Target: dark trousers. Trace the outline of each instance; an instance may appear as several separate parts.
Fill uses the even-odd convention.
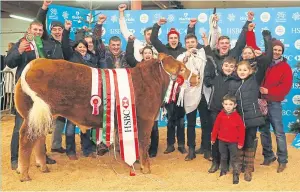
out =
[[[66,154],[69,155],[75,155],[76,153],[75,133],[75,123],[74,125],[71,121],[67,120],[65,135],[66,133]],[[80,137],[81,139],[81,147],[84,156],[88,156],[89,154],[93,152],[94,148],[93,147],[93,143],[90,138],[91,137],[90,132],[91,131],[87,131],[84,135],[81,131]]]
[[[195,132],[196,120],[197,110],[199,111],[202,131],[201,140],[201,146],[204,150],[211,151],[211,134],[212,128],[211,124],[210,113],[207,107],[207,103],[205,98],[203,94],[202,97],[197,109],[187,114],[187,145],[190,147],[195,148],[195,137],[196,139]]]
[[[212,146],[212,155],[213,161],[219,164],[220,162],[220,158],[219,145],[219,141],[217,138],[215,142]],[[218,112],[213,111],[211,111],[210,115],[212,124],[211,125],[212,128],[215,121],[218,114]]]
[[[254,148],[255,146],[255,142],[257,130],[257,127],[246,127],[245,133],[245,137],[244,146],[243,148],[246,149]]]
[[[230,155],[230,161],[233,168],[233,172],[236,173],[238,173],[237,154],[238,149],[237,147],[237,143],[230,143],[222,141],[219,140],[219,151],[221,155],[221,171],[223,171],[227,172],[228,168],[228,158]],[[229,151],[229,155],[228,153]]]
[[[184,108],[182,107],[178,107],[175,103],[166,104],[166,106],[165,107],[167,111],[167,117],[168,121],[167,128],[167,141],[168,145],[174,145],[175,143],[175,131],[177,138],[178,146],[184,146],[185,144],[184,124],[184,114],[185,116]]]
[[[282,117],[282,109],[281,102],[269,102],[268,105],[268,115],[266,118],[266,123],[265,125],[260,127],[261,137],[261,142],[263,149],[263,155],[265,159],[271,159],[276,156],[275,155],[272,149],[272,141],[270,129],[270,124],[272,125],[276,138],[277,146],[277,150],[278,162],[281,163],[287,163],[288,161],[288,156],[287,147],[286,136],[283,128]]]
[[[21,126],[23,122],[23,119],[17,111],[15,118],[15,123],[12,136],[11,143],[11,162],[14,161],[18,161],[19,144],[19,133]]]
[[[211,134],[213,126],[212,124],[212,120],[210,116],[210,112],[208,109],[207,101],[206,100],[204,95],[202,94],[201,100],[199,105],[198,108],[200,116],[201,126],[202,131],[201,138],[201,146],[204,150],[209,151],[211,151]]]
[[[158,125],[158,121],[155,121],[153,126],[152,128],[151,137],[151,141],[149,151],[149,153],[156,154],[157,154],[158,147],[159,141],[159,136]]]

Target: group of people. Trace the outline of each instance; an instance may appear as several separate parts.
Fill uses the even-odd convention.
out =
[[[264,159],[262,165],[269,165],[277,159],[279,163],[277,173],[282,172],[286,167],[288,161],[286,137],[283,128],[281,102],[291,89],[292,83],[292,72],[287,60],[283,57],[284,47],[283,43],[278,40],[272,38],[270,31],[265,30],[262,33],[265,44],[265,49],[264,53],[256,46],[254,30],[256,24],[252,23],[254,12],[248,12],[248,20],[244,25],[235,47],[231,48],[229,36],[218,36],[215,47],[210,45],[206,34],[202,34],[203,46],[199,42],[194,30],[198,19],[191,19],[187,29],[184,48],[180,40],[180,34],[175,28],[171,28],[167,35],[169,42],[165,45],[158,38],[159,29],[168,21],[162,17],[151,27],[144,29],[144,40],[139,40],[128,30],[124,14],[126,7],[125,3],[119,6],[119,20],[121,32],[127,41],[126,51],[121,51],[121,39],[117,36],[111,37],[107,48],[101,40],[102,26],[106,19],[105,15],[99,15],[98,20],[92,32],[87,29],[81,29],[76,32],[75,42],[69,39],[72,21],[59,22],[54,20],[51,24],[50,35],[48,35],[45,24],[48,7],[52,1],[44,1],[43,5],[37,15],[37,19],[31,23],[28,29],[28,33],[41,37],[43,45],[42,49],[46,58],[53,59],[62,59],[96,68],[123,68],[134,67],[141,62],[157,58],[158,53],[164,53],[172,56],[183,62],[194,73],[200,75],[200,87],[183,87],[178,94],[178,101],[166,103],[164,106],[167,111],[167,145],[164,154],[172,153],[175,149],[176,137],[179,152],[186,155],[185,160],[190,161],[196,158],[196,154],[203,154],[204,158],[212,162],[212,167],[207,171],[212,174],[221,168],[220,176],[225,175],[231,166],[233,171],[233,184],[239,183],[239,175],[243,171],[245,181],[251,181],[257,144],[257,132],[259,128]],[[52,134],[51,152],[66,153],[70,160],[78,159],[75,146],[75,125],[62,117],[56,119],[56,126]],[[23,37],[12,48],[5,59],[5,64],[12,69],[17,67],[16,82],[27,64],[36,58],[35,51],[29,48],[31,44]],[[16,170],[18,162],[19,132],[22,122],[22,118],[17,112],[11,146],[11,168]],[[91,133],[80,134],[82,152],[85,157],[95,157],[96,146],[91,140]],[[154,158],[157,154],[159,137],[158,128],[158,121],[155,121],[152,129],[149,156]],[[200,148],[196,150],[196,135],[195,130],[197,109],[199,111],[202,131]],[[276,136],[277,148],[277,156],[272,149],[272,141],[270,131],[270,123]],[[66,150],[62,146],[62,132],[66,124]],[[109,150],[102,141],[99,152],[102,155]],[[185,114],[187,118],[187,141],[188,151],[185,147],[186,143],[184,119]],[[47,163],[52,165],[56,161],[47,156]],[[212,18],[214,22],[218,22],[218,18],[216,14]],[[179,103],[180,99],[183,99],[183,105]]]

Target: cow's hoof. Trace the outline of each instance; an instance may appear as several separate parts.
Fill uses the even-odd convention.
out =
[[[23,177],[19,180],[22,182],[31,181],[31,178],[28,176],[24,177]]]
[[[141,172],[144,174],[151,174],[151,170],[146,168],[141,168]]]
[[[40,168],[42,169],[40,169],[42,173],[49,173],[50,171],[48,167],[46,166],[42,167]]]

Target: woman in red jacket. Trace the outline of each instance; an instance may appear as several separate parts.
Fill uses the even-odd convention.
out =
[[[292,79],[293,79],[291,67],[289,65],[286,61],[287,61],[282,55],[284,51],[284,46],[282,42],[274,39],[273,42],[273,58],[272,62],[268,68],[266,72],[265,77],[260,88],[260,92],[265,99],[267,100],[268,104],[268,115],[265,126],[260,128],[261,134],[261,141],[263,148],[264,161],[261,165],[269,165],[276,160],[276,158],[272,149],[272,141],[270,131],[270,122],[272,126],[274,131],[276,136],[277,148],[277,153],[278,161],[279,165],[277,171],[279,173],[283,171],[286,167],[287,162],[287,146],[285,133],[283,128],[282,117],[282,109],[281,102],[289,92],[292,86]]]

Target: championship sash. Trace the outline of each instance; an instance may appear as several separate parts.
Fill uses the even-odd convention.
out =
[[[92,109],[92,114],[94,115],[98,115],[99,113],[99,108],[101,104],[102,88],[102,77],[101,79],[102,74],[101,73],[101,69],[91,68],[92,74],[92,81],[91,98],[90,103],[93,108]],[[100,128],[96,128],[92,130],[92,139],[96,144],[100,144],[101,142],[101,133]]]
[[[120,153],[121,157],[128,165],[132,166],[139,157],[138,139],[137,124],[134,91],[132,81],[131,72],[127,69],[113,69],[114,76],[114,80],[116,89],[116,104],[117,112],[118,128],[120,148]]]

